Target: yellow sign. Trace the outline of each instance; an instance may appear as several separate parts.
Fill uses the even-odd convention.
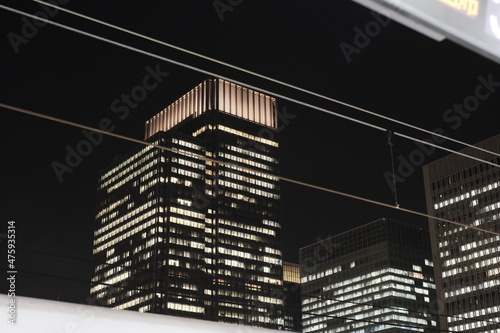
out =
[[[479,0],[440,0],[440,1],[457,10],[465,13],[469,16],[477,16],[479,13]]]

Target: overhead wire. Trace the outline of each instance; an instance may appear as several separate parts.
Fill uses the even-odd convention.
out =
[[[120,47],[139,53],[158,59],[207,75],[217,77],[261,92],[269,95],[301,105],[357,123],[384,132],[388,131],[386,128],[357,119],[308,103],[277,93],[264,89],[209,71],[168,58],[125,44],[100,36],[46,19],[6,6],[0,4],[0,8],[44,22],[61,28]],[[393,135],[397,135],[406,139],[439,149],[447,152],[461,156],[496,167],[500,167],[500,165],[477,157],[466,154],[462,152],[447,148],[428,141],[419,139],[397,132],[393,132]]]
[[[223,61],[178,46],[128,29],[79,13],[54,4],[39,0],[33,0],[33,1],[62,11],[67,13],[108,27],[164,46],[219,64],[239,71],[248,74],[276,83],[281,85],[337,104],[386,120],[423,132],[427,134],[454,142],[470,148],[488,153],[500,157],[500,153],[492,151],[458,140],[452,138],[442,134],[432,131],[386,116],[380,114],[331,97],[282,81]]]
[[[147,141],[133,138],[118,134],[59,118],[8,105],[0,102],[0,107],[14,111],[64,124],[79,128],[88,130],[117,138],[166,151],[191,157],[211,162],[217,164],[231,167],[251,173],[266,175],[282,181],[314,189],[369,203],[388,208],[428,218],[432,220],[444,222],[460,226],[495,235],[500,236],[499,232],[483,229],[475,226],[462,223],[431,215],[405,208],[392,205],[374,200],[351,194],[301,181],[264,171],[255,169],[230,162],[218,160],[207,156],[200,155],[183,150],[179,150],[163,146]]]

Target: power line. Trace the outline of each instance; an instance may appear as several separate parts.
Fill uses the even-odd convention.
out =
[[[494,231],[482,229],[475,226],[465,224],[435,216],[430,215],[416,211],[388,204],[374,200],[346,193],[321,186],[316,185],[273,174],[274,173],[259,170],[225,161],[221,161],[216,159],[182,150],[175,149],[159,145],[146,141],[136,139],[84,125],[51,116],[46,115],[1,103],[0,107],[14,111],[53,121],[71,126],[96,132],[143,145],[153,147],[158,149],[208,161],[218,164],[235,168],[251,173],[266,175],[277,179],[283,181],[342,196],[353,199],[412,214],[438,221],[449,223],[495,235],[500,237],[500,233]]]
[[[32,0],[35,2],[46,5],[76,16],[126,33],[155,43],[172,48],[179,51],[234,69],[258,77],[308,94],[322,99],[327,100],[352,109],[386,120],[438,137],[481,151],[500,157],[500,153],[498,153],[454,139],[438,133],[421,128],[393,118],[388,117],[366,109],[311,91],[265,75],[237,66],[231,64],[169,43],[132,31],[86,15],[40,0]]]
[[[52,21],[15,9],[0,4],[0,8],[44,22],[61,28],[117,46],[158,59],[192,70],[208,75],[217,77],[270,95],[304,106],[354,122],[369,127],[385,132],[387,131],[385,128],[360,120],[334,112],[330,110],[323,108],[267,90],[227,77],[193,66],[171,59],[125,44],[78,29]],[[498,164],[485,160],[457,151],[423,140],[418,139],[398,132],[393,132],[393,135],[397,135],[404,138],[454,154],[458,155],[487,164],[497,167],[500,167]]]

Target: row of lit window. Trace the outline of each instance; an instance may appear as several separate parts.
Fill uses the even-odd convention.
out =
[[[101,230],[96,231],[96,236],[101,233],[102,235],[94,240],[94,245],[97,245],[111,238],[112,238],[121,233],[125,233],[128,229],[130,235],[130,230],[134,226],[138,224],[138,226],[132,230],[140,231],[145,228],[143,222],[147,219],[154,215],[155,215],[155,210],[149,210],[137,216],[133,219],[122,225],[121,225],[114,229],[103,234],[105,232]],[[122,220],[128,220],[123,217],[117,220]],[[116,219],[113,223],[115,225]]]
[[[128,195],[121,199],[119,199],[119,200],[107,205],[107,206],[97,213],[99,214],[96,215],[96,219],[105,214],[111,211],[115,208],[119,206],[124,203],[130,199],[130,195]]]
[[[187,216],[203,220],[205,219],[205,215],[202,213],[196,212],[191,210],[187,210],[182,208],[176,207],[170,207],[170,212],[178,214],[185,216]]]
[[[250,231],[269,235],[274,236],[276,236],[276,232],[273,230],[267,228],[259,227],[252,225],[245,224],[232,221],[224,219],[219,219],[219,224],[222,224],[231,226],[235,228],[244,229]]]
[[[172,138],[172,143],[189,148],[196,150],[203,150],[203,147],[200,146],[186,141],[175,138]]]
[[[261,236],[250,234],[244,232],[227,229],[223,228],[219,228],[218,231],[221,234],[223,234],[239,238],[261,242],[263,240]]]
[[[494,183],[484,186],[484,187],[467,192],[459,196],[445,200],[441,202],[434,204],[434,209],[436,210],[440,208],[445,207],[451,204],[456,203],[475,196],[479,194],[487,192],[497,188],[500,184],[500,182],[494,182]]]
[[[373,324],[361,323],[350,324],[348,325],[338,326],[333,329],[328,330],[328,332],[340,333],[344,332],[361,333],[383,331],[398,328],[401,324],[383,324],[375,326],[370,326]],[[311,320],[311,323],[315,323],[314,325],[307,327],[305,323],[303,323],[303,328],[302,332],[317,332],[325,329],[330,326],[325,323],[325,319],[317,319],[315,320]],[[424,332],[424,328],[419,327],[405,326],[404,329],[419,332]],[[437,325],[435,321],[432,321],[432,325],[435,326]],[[392,316],[384,316],[383,318],[385,319]],[[358,328],[358,330],[351,330],[354,328]],[[380,322],[382,321],[377,319],[376,322]],[[399,315],[393,315],[396,317]],[[424,324],[427,325],[427,322]]]
[[[157,203],[156,199],[152,199],[147,202],[133,210],[129,211],[124,215],[110,223],[106,223],[118,216],[118,211],[115,211],[108,215],[102,218],[101,223],[102,224],[96,232],[96,236],[112,228],[129,219],[133,216],[143,211],[152,207]]]
[[[132,211],[117,219],[114,218],[118,215],[118,212],[114,212],[108,217],[102,218],[102,225],[95,233],[95,237],[104,233],[106,233],[97,239],[95,244],[99,243],[103,240],[108,239],[121,232],[123,232],[136,224],[141,223],[145,219],[151,216],[155,215],[155,210],[150,208],[152,207],[153,203],[150,201],[138,207]],[[125,221],[129,221],[126,224],[121,224]],[[135,216],[134,219],[130,220],[132,216]],[[109,223],[105,223],[108,221],[113,221]],[[110,232],[109,229],[113,229]]]
[[[229,164],[224,166],[225,168],[235,170],[235,172],[241,173],[248,174],[251,176],[257,176],[259,177],[268,179],[272,181],[277,182],[279,181],[279,178],[270,174],[246,169],[237,165],[236,165]]]
[[[234,161],[238,163],[243,164],[246,166],[249,165],[253,167],[258,168],[265,170],[271,171],[272,169],[271,167],[265,164],[261,163],[251,160],[223,152],[218,152],[219,157],[225,158],[229,160]]]
[[[449,326],[449,330],[452,331],[458,332],[462,332],[470,330],[475,330],[479,329],[483,327],[492,326],[491,328],[483,332],[492,333],[494,332],[497,333],[500,331],[500,329],[494,329],[496,328],[498,324],[498,320],[494,323],[487,321],[482,320],[474,322],[469,322],[467,323],[454,326]],[[495,318],[496,320],[500,319],[500,318]]]
[[[130,170],[136,168],[138,165],[143,163],[148,160],[153,156],[154,152],[150,152],[148,155],[147,153],[154,147],[150,146],[146,146],[138,152],[133,155],[126,160],[107,172],[99,178],[101,182],[114,173],[115,173],[124,168],[129,164],[134,161],[136,161],[139,157],[143,157],[142,158],[133,164],[129,167],[128,167],[124,170]]]
[[[181,168],[181,169],[174,167],[171,168],[172,172],[180,175],[195,179],[201,179],[204,177],[199,173],[197,173],[192,171],[186,170]]]
[[[133,172],[129,170],[125,170],[120,172],[113,177],[108,180],[104,183],[100,185],[100,189],[106,188],[107,193],[111,192],[115,189],[120,187],[124,184],[135,178],[140,175],[143,175],[146,171],[151,169],[158,163],[158,159],[153,159],[149,162],[138,169],[134,169]],[[141,179],[146,179],[150,177],[145,178],[142,176]],[[118,179],[122,179],[118,181]],[[112,186],[108,186],[112,184]]]
[[[463,266],[463,263],[466,263],[470,261],[475,261],[471,265],[471,269],[476,268],[482,268],[486,266],[493,265],[499,262],[499,258],[495,257],[487,259],[481,261],[477,261],[477,258],[482,258],[487,255],[494,254],[500,252],[500,247],[495,247],[497,248],[492,248],[478,251],[469,254],[465,256],[454,258],[446,260],[443,264],[443,268],[453,266],[457,264]],[[448,271],[443,271],[443,277],[453,275],[449,273],[445,273]]]
[[[265,197],[279,200],[280,196],[278,194],[274,194],[269,192],[258,189],[252,188],[254,187],[245,186],[231,182],[222,180],[219,180],[220,185],[225,186],[242,191]]]
[[[335,295],[336,299],[352,299],[366,295],[376,293],[388,289],[395,289],[407,292],[411,292],[412,288],[406,285],[394,283],[385,283],[377,286],[367,287],[359,289],[359,285],[351,286],[342,289],[336,290]]]
[[[188,187],[192,187],[192,181],[184,179],[180,179],[176,177],[170,177],[171,182],[175,184],[180,184],[184,185]],[[201,175],[197,175],[198,177],[196,178],[202,178]],[[168,177],[166,180],[167,184],[169,181]]]
[[[304,276],[301,279],[301,283],[304,283],[313,281],[333,274],[342,271],[342,269],[341,265],[340,265],[333,268],[326,269],[325,271],[318,272],[310,275]]]
[[[176,237],[169,237],[169,244],[172,244],[186,246],[195,249],[202,249],[204,248],[204,244],[199,242],[196,242],[191,240],[175,238]]]
[[[144,220],[140,220],[142,223],[138,226],[123,234],[119,236],[115,237],[99,246],[95,246],[99,243],[95,242],[94,245],[94,249],[93,253],[95,254],[118,243],[127,238],[151,226],[155,223],[155,219],[152,219],[144,223]],[[102,236],[106,238],[106,235]]]
[[[163,182],[161,181],[165,179],[163,177],[159,177],[163,179],[156,178],[152,180],[146,184],[139,187],[139,193],[142,193],[146,191],[150,188],[154,186],[159,182]],[[153,193],[150,193],[150,197],[152,194]]]
[[[185,304],[170,302],[168,302],[167,307],[168,309],[180,311],[196,313],[204,313],[204,308],[202,307],[193,305]]]
[[[494,306],[486,308],[485,308],[478,310],[471,311],[469,312],[461,313],[460,316],[448,316],[447,318],[447,322],[450,323],[463,320],[463,318],[470,319],[478,317],[481,317],[493,314],[497,315],[500,311],[500,306]],[[500,318],[494,318],[496,319],[500,319]]]
[[[232,128],[227,127],[223,125],[217,125],[217,129],[225,132],[249,139],[253,141],[255,141],[266,144],[267,145],[275,147],[278,147],[278,143],[274,141],[270,140],[260,137],[249,134]]]
[[[203,164],[196,162],[188,160],[182,158],[172,157],[171,161],[174,163],[178,163],[180,165],[190,167],[190,168],[203,170],[205,169],[205,165],[203,162]]]
[[[281,228],[281,225],[277,222],[265,219],[264,218],[262,222],[265,226],[266,225],[277,228]]]
[[[173,223],[182,225],[194,228],[200,229],[204,229],[205,227],[205,225],[203,223],[197,222],[184,218],[177,217],[173,216],[172,215],[169,219],[170,222]]]
[[[254,204],[256,203],[256,199],[254,198],[252,198],[242,194],[239,194],[228,191],[224,191],[224,196],[238,200],[239,200],[252,203]]]
[[[484,207],[479,210],[478,214],[486,213],[497,209],[500,209],[500,202],[496,202],[498,203],[491,204]]]
[[[243,239],[239,237],[236,239],[232,237],[222,237],[222,236],[218,238],[220,244],[230,245],[236,247],[243,248],[252,249],[256,247],[256,244],[253,242],[246,242],[241,240]]]
[[[271,157],[267,155],[261,154],[254,151],[249,150],[239,147],[231,145],[226,145],[226,146],[229,150],[233,151],[250,156],[251,157],[258,158],[269,162],[278,163],[277,159]]]
[[[253,260],[272,264],[281,265],[281,259],[272,257],[252,254],[244,251],[234,250],[227,249],[222,247],[218,247],[218,251],[219,253],[228,255],[232,257],[236,257]],[[241,266],[236,266],[239,267]]]
[[[481,290],[489,288],[497,287],[500,283],[500,279],[496,279],[498,280],[492,280],[486,281],[482,283],[473,285],[471,286],[463,287],[457,290],[449,291],[445,292],[445,298],[457,296],[467,294],[473,292],[477,290]]]
[[[220,174],[221,176],[226,177],[237,180],[249,183],[250,184],[259,186],[271,189],[276,189],[277,185],[251,177],[245,176],[231,172],[225,171],[221,171]]]
[[[372,278],[387,274],[386,276],[381,276],[381,281],[385,281],[389,280],[414,285],[415,281],[401,276],[409,276],[410,272],[394,268],[386,268],[376,271],[375,271],[355,277],[351,279],[344,280],[334,284],[332,284],[324,288],[324,291],[335,289],[342,288],[348,285],[360,282]],[[360,287],[362,287],[364,283],[360,283]],[[396,273],[398,275],[392,275]]]

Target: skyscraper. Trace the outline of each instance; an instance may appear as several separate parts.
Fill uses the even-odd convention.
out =
[[[315,243],[300,249],[300,255],[302,299],[302,332],[352,332],[356,333],[379,332],[437,332],[437,318],[431,313],[430,304],[435,299],[435,289],[429,237],[429,232],[414,226],[384,218]]]
[[[209,79],[200,84],[151,119],[146,122],[146,140],[169,149],[164,150],[148,146],[140,146],[102,172],[98,181],[98,204],[94,243],[95,275],[92,280],[91,295],[98,301],[116,309],[128,309],[274,328],[283,327],[281,231],[279,216],[279,181],[273,175],[278,173],[277,111],[275,98],[220,79]]]
[[[301,315],[301,299],[300,276],[300,266],[296,263],[284,261],[283,266],[284,299],[284,329],[288,331],[301,332],[301,324],[302,320]]]
[[[429,220],[431,235],[433,255],[436,266],[436,281],[438,296],[442,301],[440,308],[441,313],[442,327],[452,331],[475,332],[500,332],[500,236],[436,220]],[[500,232],[500,169],[491,165],[456,155],[449,155],[423,167],[428,214],[434,216],[491,231]],[[484,152],[480,152],[472,148],[465,148],[462,152],[500,165],[500,158]],[[500,153],[500,134],[477,144],[481,148]]]

